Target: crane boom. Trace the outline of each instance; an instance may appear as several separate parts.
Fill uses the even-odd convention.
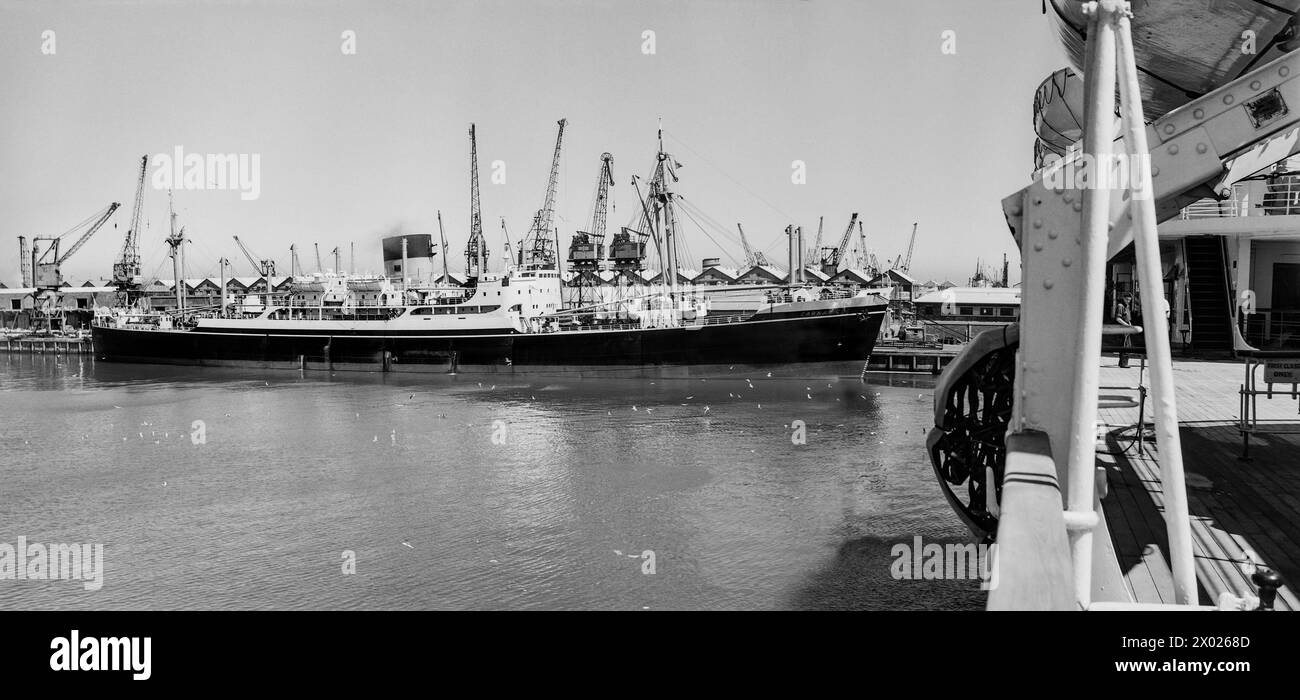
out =
[[[821,245],[823,237],[824,216],[819,216],[819,224],[813,247],[808,252],[807,259],[820,263]]]
[[[142,271],[140,266],[139,243],[140,234],[139,230],[142,210],[143,197],[148,163],[148,154],[142,156],[130,225],[125,237],[120,254],[113,267],[113,282],[120,290],[136,286],[141,282]]]
[[[471,143],[471,171],[470,175],[471,201],[470,232],[466,250],[466,275],[474,278],[486,271],[488,250],[482,228],[476,142],[476,130],[475,125],[471,124],[469,131]]]
[[[606,152],[601,155],[601,171],[599,176],[593,212],[591,234],[603,239],[606,233],[608,201],[608,187],[614,185],[612,170],[612,162],[613,158],[610,153]]]
[[[240,250],[253,267],[258,274],[261,274],[261,268],[260,263],[256,260],[254,255],[243,243],[237,235],[233,237]]]
[[[267,259],[259,261],[237,235],[233,237],[239,248],[249,262],[253,267],[256,273],[266,278],[269,286],[271,277],[275,275],[275,264],[273,260]]]
[[[862,221],[860,219],[858,225],[859,241],[858,262],[857,268],[867,270],[870,266],[870,261],[869,254],[866,243],[866,239]]]
[[[750,246],[744,233],[742,225],[738,221],[737,226],[744,253],[747,266],[753,266],[756,264],[754,254]]]
[[[739,221],[737,225],[745,252],[747,265],[752,266],[757,265],[762,266],[766,266],[770,265],[763,251],[752,249],[744,233]]]
[[[512,249],[512,245],[509,236],[505,218],[501,216],[500,220],[504,241],[504,247],[503,249],[507,260],[514,261],[515,257]]]
[[[67,251],[57,258],[56,264],[61,265],[86,243],[104,224],[120,206],[118,202],[114,202],[101,212],[99,216],[89,228]]]
[[[831,264],[835,266],[837,271],[844,258],[854,228],[857,222],[859,214],[855,212],[852,215],[849,223],[845,230],[837,247],[832,253]]]
[[[914,222],[913,228],[905,258],[903,260],[899,270],[905,273],[909,273],[910,269],[917,232],[917,223]]]
[[[592,224],[589,231],[576,231],[572,237],[569,252],[569,260],[572,270],[593,271],[600,267],[602,261],[606,259],[606,250],[604,242],[608,204],[608,188],[613,182],[611,163],[613,159],[610,153],[606,152],[601,155],[601,161],[592,212]]]
[[[547,267],[556,263],[554,252],[549,251],[551,241],[550,232],[553,224],[555,199],[557,187],[563,136],[567,120],[562,118],[557,122],[558,129],[551,168],[543,204],[536,214],[531,228],[522,245],[524,253],[530,257],[529,264],[540,267]]]

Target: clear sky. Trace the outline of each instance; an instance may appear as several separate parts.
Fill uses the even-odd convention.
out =
[[[783,227],[800,223],[810,239],[826,216],[825,244],[837,242],[852,212],[862,213],[870,247],[882,260],[903,253],[914,221],[921,225],[911,271],[918,277],[966,281],[977,263],[1011,255],[1014,282],[1019,260],[1001,214],[999,200],[1025,184],[1032,166],[1031,104],[1035,87],[1065,60],[1037,0],[798,0],[378,2],[15,2],[0,0],[0,207],[7,223],[0,247],[0,282],[18,285],[17,235],[58,235],[114,200],[124,207],[64,268],[65,278],[107,277],[128,225],[140,155],[174,152],[258,154],[261,196],[247,202],[234,190],[177,190],[175,205],[193,243],[187,252],[189,276],[217,275],[216,258],[229,256],[242,276],[253,272],[230,238],[234,233],[287,274],[290,243],[297,243],[304,266],[314,271],[313,242],[322,252],[356,243],[358,268],[380,269],[379,237],[394,231],[436,233],[439,208],[454,251],[463,250],[469,219],[468,125],[477,123],[484,226],[499,270],[502,216],[516,242],[541,204],[559,117],[567,118],[556,216],[565,248],[572,231],[588,227],[601,152],[612,152],[615,180],[610,229],[630,223],[637,206],[630,176],[647,177],[653,163],[657,119],[663,118],[667,148],[682,165],[677,190],[726,232],[684,218],[682,265],[697,268],[701,257],[742,258],[734,223],[773,258],[784,261]],[[165,247],[167,193],[148,188],[141,250],[146,276],[172,277]],[[941,53],[944,30],[956,31],[956,55]],[[791,182],[795,160],[806,163],[806,185]],[[505,184],[492,183],[493,161],[505,162]],[[355,32],[355,55],[342,52],[347,30]],[[654,54],[644,54],[646,30],[655,32]]]

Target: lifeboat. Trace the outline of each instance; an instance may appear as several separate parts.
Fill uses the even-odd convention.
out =
[[[1246,72],[1300,46],[1294,21],[1300,0],[1135,0],[1132,4],[1134,45],[1146,118],[1152,120],[1239,77]],[[1049,4],[1069,61],[1077,72],[1083,69],[1088,21],[1078,0],[1050,0]]]

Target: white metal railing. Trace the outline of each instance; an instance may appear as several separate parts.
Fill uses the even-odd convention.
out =
[[[1291,175],[1281,175],[1265,181],[1265,190],[1260,201],[1255,205],[1255,209],[1265,215],[1300,215],[1300,177]],[[1252,211],[1251,215],[1257,215]]]
[[[559,326],[548,331],[544,327],[541,332],[569,332],[599,330],[604,331],[639,330],[651,327],[640,322],[621,322],[613,323],[599,322],[601,323],[577,324],[559,324]],[[675,327],[690,327],[720,325],[743,322],[750,317],[745,315],[732,314],[723,316],[708,316],[689,321],[683,321]]]
[[[1229,198],[1221,200],[1207,198],[1194,202],[1181,210],[1179,216],[1181,220],[1234,217],[1300,215],[1300,175],[1279,175],[1261,181],[1252,200],[1250,189],[1243,183],[1233,184]]]
[[[1219,200],[1210,198],[1199,200],[1183,208],[1180,212],[1179,218],[1183,220],[1250,216],[1249,195],[1245,187],[1240,184],[1236,184],[1232,186],[1230,198]]]

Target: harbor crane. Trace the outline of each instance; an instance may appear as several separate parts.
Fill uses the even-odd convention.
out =
[[[273,291],[271,279],[276,273],[276,266],[274,260],[268,259],[260,259],[252,253],[248,247],[236,236],[233,237],[239,248],[249,262],[253,267],[256,273],[266,279],[268,294]]]
[[[612,155],[607,152],[602,154],[594,201],[591,226],[589,231],[577,231],[572,238],[569,253],[569,259],[572,270],[595,270],[605,257],[605,244],[609,186],[614,184],[612,172]]]
[[[320,255],[319,247],[319,243],[313,243],[314,247],[317,269],[317,273],[323,273],[323,268]]]
[[[341,252],[340,247],[336,246],[330,253],[333,256],[335,265],[333,271],[337,274],[341,274],[342,267],[341,266]]]
[[[132,302],[134,297],[138,298],[143,285],[143,277],[139,249],[140,228],[143,198],[148,162],[148,154],[142,156],[130,224],[119,255],[112,268],[112,283],[118,290],[118,305],[129,306]]]
[[[119,203],[114,202],[62,234],[52,237],[36,237],[32,238],[31,263],[33,286],[40,290],[57,290],[63,286],[61,266],[86,243],[103,225],[119,207]],[[85,230],[66,251],[60,253],[60,247],[67,237],[83,229]],[[49,242],[50,246],[42,252],[37,244],[41,241]]]
[[[823,254],[820,262],[823,273],[829,275],[837,274],[840,270],[840,266],[844,259],[854,229],[858,221],[859,214],[855,212],[851,217],[850,221],[843,234],[838,245],[834,248],[827,247],[822,249]]]
[[[554,243],[551,237],[563,135],[567,120],[562,117],[558,122],[558,131],[543,205],[536,213],[531,227],[521,244],[520,257],[520,267],[527,269],[555,269],[557,265],[557,252],[552,247]]]
[[[291,258],[291,277],[295,278],[304,272],[297,253],[296,244],[291,244],[290,248]]]
[[[819,224],[813,247],[807,250],[806,255],[808,260],[817,260],[820,252],[822,239],[823,239],[824,216],[819,216]]]
[[[476,279],[487,270],[488,250],[482,227],[476,143],[476,126],[471,123],[469,131],[471,146],[471,168],[470,177],[471,199],[470,233],[465,253],[467,278]]]
[[[863,223],[860,219],[858,223],[859,243],[857,268],[868,272],[873,276],[879,273],[878,266],[875,261],[875,256],[870,253],[867,248],[865,233],[863,227]]]
[[[907,250],[904,258],[901,254],[892,267],[905,274],[909,273],[917,234],[917,223],[914,223],[912,232]]]
[[[611,165],[613,158],[609,152],[602,153],[593,207],[592,222],[589,231],[578,231],[572,236],[569,252],[570,268],[577,272],[592,272],[598,269],[605,258],[605,237],[608,202],[609,186],[614,184]],[[581,307],[584,302],[582,288],[585,278],[579,276],[577,304]]]
[[[756,265],[768,267],[769,263],[764,253],[760,250],[755,250],[750,247],[742,226],[738,221],[737,226],[744,253],[747,266],[751,267]]]

